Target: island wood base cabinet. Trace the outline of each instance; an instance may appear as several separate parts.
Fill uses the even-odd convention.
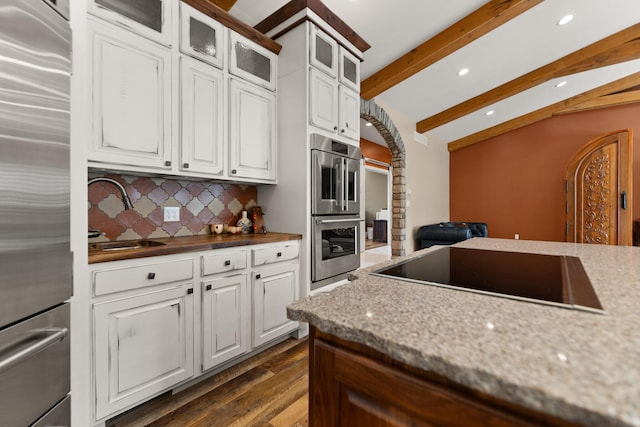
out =
[[[489,426],[577,426],[572,423],[508,403],[469,389],[440,376],[406,365],[363,345],[341,339],[312,327],[310,328],[310,427],[339,426],[442,426],[452,427]]]

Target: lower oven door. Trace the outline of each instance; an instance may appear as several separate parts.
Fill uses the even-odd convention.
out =
[[[69,304],[64,304],[55,308],[4,329],[0,331],[0,425],[9,427],[28,426],[38,420],[65,399],[70,390],[70,371]]]
[[[312,282],[317,282],[344,274],[357,269],[360,265],[359,243],[360,227],[360,218],[352,216],[315,216],[312,221]],[[312,289],[317,288],[312,283]]]

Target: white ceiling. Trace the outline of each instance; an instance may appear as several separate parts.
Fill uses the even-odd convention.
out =
[[[567,55],[605,37],[640,22],[640,0],[545,0],[540,4],[381,94],[375,97],[417,122]],[[322,0],[324,4],[351,27],[372,46],[364,55],[361,73],[363,80],[401,56],[483,5],[487,0],[395,0]],[[432,130],[426,134],[430,140],[452,141],[479,131],[634,73],[640,71],[640,61],[636,60],[566,77],[567,84],[561,88],[555,88],[556,81],[548,82]],[[288,2],[288,0],[238,0],[230,13],[252,26]],[[563,27],[555,23],[566,14],[574,14],[574,20]],[[461,78],[456,72],[462,68],[469,68],[470,72]],[[489,108],[496,111],[491,117],[484,114]]]

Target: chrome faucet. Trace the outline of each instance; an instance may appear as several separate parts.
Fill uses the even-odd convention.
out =
[[[96,182],[107,182],[112,184],[116,186],[119,190],[121,194],[124,207],[125,210],[134,209],[131,202],[124,187],[120,183],[113,179],[104,177],[98,177],[92,179],[88,181],[88,186]]]
[[[104,177],[98,177],[88,181],[88,186],[96,182],[107,182],[112,184],[116,186],[121,193],[123,205],[125,210],[134,209],[131,202],[124,187],[120,183],[113,179]],[[94,238],[106,235],[105,233],[98,230],[88,230],[88,238]]]

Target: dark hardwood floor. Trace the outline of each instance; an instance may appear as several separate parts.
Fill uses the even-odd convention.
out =
[[[308,340],[289,339],[243,362],[209,378],[176,394],[166,393],[138,407],[107,422],[106,427],[170,426],[175,427],[257,426],[282,427],[308,427]]]

